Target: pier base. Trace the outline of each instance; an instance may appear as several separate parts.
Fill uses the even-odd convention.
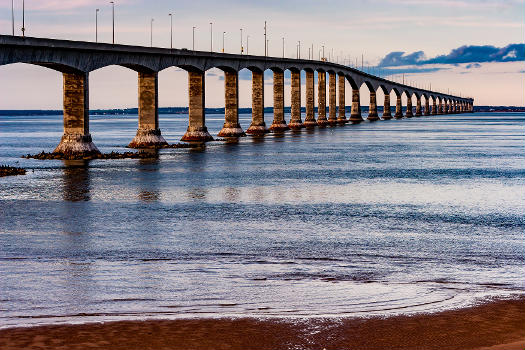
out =
[[[189,94],[189,125],[186,132],[180,141],[191,142],[201,142],[212,141],[213,137],[208,132],[205,122],[205,81],[204,72],[200,71],[188,71],[188,82],[189,86],[188,90]]]

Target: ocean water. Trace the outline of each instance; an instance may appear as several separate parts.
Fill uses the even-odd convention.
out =
[[[403,119],[266,136],[262,138],[245,137],[237,143],[210,142],[204,149],[161,149],[157,158],[76,162],[25,160],[20,155],[54,149],[62,134],[62,116],[0,116],[0,163],[27,167],[28,175],[0,178],[0,327],[129,319],[200,317],[355,317],[430,312],[471,305],[487,298],[512,296],[525,293],[525,161],[525,114],[481,113]],[[106,115],[91,117],[91,134],[100,151],[123,151],[136,132],[137,116]],[[169,143],[179,141],[187,126],[187,115],[160,115],[162,133]],[[208,130],[215,136],[223,124],[223,115],[208,115]],[[251,115],[240,115],[242,128],[247,129]]]

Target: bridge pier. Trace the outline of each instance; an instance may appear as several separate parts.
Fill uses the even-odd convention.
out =
[[[416,96],[416,112],[415,116],[418,117],[422,116],[421,96]]]
[[[350,122],[355,123],[359,123],[363,121],[361,114],[360,97],[360,92],[358,88],[353,88],[352,91],[352,102],[351,111]]]
[[[385,92],[384,97],[383,116],[381,117],[385,120],[389,120],[392,119],[390,101],[390,94],[386,93]]]
[[[92,141],[89,131],[89,77],[88,73],[77,72],[79,73],[63,73],[63,120],[64,132],[59,145],[55,148],[54,153],[60,153],[65,155],[88,156],[100,153]]]
[[[433,98],[432,112],[430,113],[433,115],[437,115],[438,111],[437,113],[437,109],[436,98]]]
[[[336,102],[336,74],[333,72],[329,72],[329,112],[328,121],[331,126],[335,126],[337,123]]]
[[[252,121],[246,133],[254,135],[261,135],[269,131],[266,128],[266,124],[264,120],[264,72],[256,71],[252,71]]]
[[[424,114],[425,116],[429,116],[430,114],[430,106],[429,99],[427,96],[425,99],[425,109]]]
[[[224,71],[225,101],[225,122],[222,129],[218,134],[218,137],[241,137],[246,136],[239,123],[238,112],[238,72],[234,71]]]
[[[306,98],[306,115],[304,125],[307,128],[312,128],[318,125],[315,119],[315,109],[314,86],[314,71],[306,71],[306,82],[305,86],[306,90],[305,92]]]
[[[162,136],[159,128],[158,111],[158,72],[138,72],[138,128],[135,136],[128,146],[130,148],[154,148],[161,147],[168,144]]]
[[[317,124],[322,127],[326,126],[328,123],[326,116],[326,72],[322,71],[318,71],[318,113]]]
[[[288,125],[290,129],[298,130],[304,127],[301,117],[301,86],[300,71],[292,71],[291,74],[291,117],[290,121]]]
[[[188,71],[188,76],[189,110],[189,124],[186,132],[181,140],[189,142],[195,141],[198,142],[204,142],[213,140],[212,136],[208,133],[207,127],[205,125],[205,72],[201,71]]]
[[[443,114],[449,114],[449,103],[446,99],[444,102],[444,107]]]
[[[273,71],[273,98],[274,108],[273,106],[274,118],[272,124],[270,127],[270,132],[282,132],[289,129],[284,118],[284,71]]]
[[[394,116],[396,119],[400,119],[403,118],[402,108],[402,104],[401,95],[399,94],[400,95],[396,95],[396,112]]]
[[[413,113],[412,102],[412,98],[411,96],[407,96],[407,102],[406,115],[405,113],[406,118],[411,118],[415,115]]]
[[[339,73],[338,78],[338,82],[339,106],[337,122],[340,124],[345,124],[347,121],[345,114],[346,110],[345,95],[345,76]]]
[[[368,115],[367,120],[371,121],[375,121],[380,120],[379,115],[378,117],[377,109],[376,92],[374,91],[370,91],[370,98],[369,111]]]
[[[440,115],[444,114],[443,113],[443,103],[441,99],[440,98],[438,105],[438,110],[437,114]]]

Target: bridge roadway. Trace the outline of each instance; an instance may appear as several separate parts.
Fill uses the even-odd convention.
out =
[[[0,35],[0,65],[15,63],[29,63],[50,68],[63,73],[64,133],[60,143],[54,152],[66,154],[82,154],[98,152],[89,132],[89,72],[106,66],[119,65],[137,71],[139,91],[139,117],[137,134],[128,146],[135,148],[162,146],[166,144],[159,127],[158,114],[158,72],[174,65],[188,71],[189,111],[189,126],[181,141],[210,141],[213,137],[208,133],[205,123],[205,72],[212,68],[219,68],[225,73],[225,124],[218,137],[239,137],[245,135],[238,121],[238,72],[247,67],[252,73],[252,122],[246,133],[258,134],[310,127],[362,122],[359,89],[364,83],[370,91],[370,100],[368,120],[373,121],[381,119],[377,112],[376,91],[381,88],[385,95],[383,119],[403,118],[401,99],[403,93],[407,96],[406,117],[413,117],[412,97],[417,98],[415,116],[439,114],[473,112],[473,99],[450,95],[400,84],[342,65],[329,62],[304,59],[296,59],[160,48]],[[268,129],[264,120],[264,72],[267,68],[273,72],[273,94],[274,120]],[[291,70],[291,118],[288,125],[284,117],[284,70]],[[352,105],[349,120],[345,115],[345,78],[352,88]],[[304,69],[306,74],[305,89],[306,113],[304,123],[301,118],[301,73]],[[314,71],[318,71],[318,113],[315,119]],[[390,97],[391,90],[396,94],[396,113],[391,116]],[[326,73],[328,73],[328,118],[326,95]],[[339,94],[339,109],[336,105],[336,93]],[[425,107],[421,105],[421,97],[425,97]]]

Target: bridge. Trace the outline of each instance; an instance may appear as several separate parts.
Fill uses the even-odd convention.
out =
[[[376,92],[379,88],[385,93],[383,119],[454,113],[473,112],[473,99],[460,97],[401,84],[366,73],[350,67],[329,62],[306,59],[296,59],[160,48],[0,35],[0,65],[15,63],[27,63],[50,68],[63,73],[63,110],[64,134],[54,152],[66,154],[81,154],[98,152],[89,132],[89,72],[106,66],[118,64],[138,72],[138,131],[128,146],[134,148],[154,147],[167,144],[160,131],[158,116],[158,73],[164,69],[175,66],[188,71],[189,110],[189,125],[181,141],[191,141],[205,142],[213,139],[207,130],[205,122],[205,72],[212,68],[219,68],[224,72],[225,90],[225,123],[218,137],[235,137],[246,136],[238,121],[239,88],[238,71],[247,68],[252,72],[252,121],[245,133],[256,134],[347,123],[358,123],[362,121],[359,89],[364,84],[369,88],[370,96],[368,120],[373,121],[380,120],[377,110]],[[268,129],[264,119],[264,72],[267,68],[273,72],[273,122]],[[287,123],[284,117],[284,70],[291,71],[291,120]],[[352,89],[351,113],[347,120],[345,113],[345,81],[349,82]],[[305,71],[305,107],[306,112],[304,122],[301,116],[301,71]],[[314,71],[318,72],[318,112],[315,118]],[[395,91],[396,99],[395,115],[391,115],[390,92]],[[406,114],[402,112],[402,94],[407,96]],[[326,77],[328,73],[328,116],[326,96]],[[412,103],[413,95],[417,102],[414,115]],[[339,103],[336,107],[336,92],[339,96]],[[425,96],[425,106],[421,104],[421,98]]]

